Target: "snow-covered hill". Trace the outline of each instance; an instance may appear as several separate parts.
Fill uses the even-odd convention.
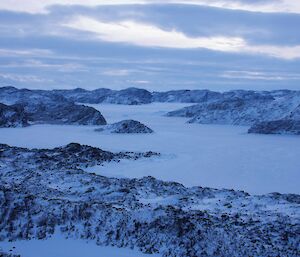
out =
[[[8,104],[13,106],[2,105],[2,110],[5,106],[6,110],[14,110],[14,112],[18,112],[17,116],[26,115],[28,123],[33,124],[52,124],[85,125],[105,125],[106,121],[100,112],[92,107],[76,104],[60,95],[58,95],[50,91],[32,90],[23,89],[19,90],[11,87],[0,88],[0,103]],[[10,126],[10,122],[3,114],[0,118],[1,127]],[[29,125],[23,122],[19,123],[20,126]],[[15,119],[14,117],[9,118],[11,119]],[[20,106],[17,109],[16,106]]]
[[[285,134],[296,135],[300,135],[300,120],[282,119],[280,120],[268,121],[257,123],[250,127],[248,131],[248,133],[270,134]]]
[[[1,104],[0,102],[0,127],[25,127],[29,125],[28,122],[28,118],[24,111],[24,110],[23,106],[19,105],[7,106],[9,105]]]
[[[178,183],[161,181],[151,177],[136,179],[109,178],[85,172],[82,168],[110,161],[117,161],[123,158],[132,159],[159,156],[155,153],[112,153],[96,148],[75,144],[51,149],[28,149],[1,145],[0,158],[1,175],[0,180],[0,203],[1,207],[0,240],[11,240],[35,238],[40,239],[46,238],[58,231],[68,237],[87,239],[101,245],[112,245],[120,247],[134,247],[146,253],[159,253],[165,256],[186,256],[298,256],[300,241],[299,235],[300,201],[299,195],[274,193],[266,195],[254,196],[242,191],[225,190],[197,187],[187,188]]]
[[[106,103],[119,104],[132,105],[149,104],[152,100],[152,96],[150,92],[144,89],[132,88],[128,88],[120,91],[103,88],[98,89],[90,91],[84,89],[78,88],[71,90],[55,90],[54,92],[76,102],[87,103],[91,104]]]
[[[299,120],[298,110],[300,102],[300,93],[298,92],[289,91],[286,94],[270,98],[271,93],[265,93],[259,97],[251,95],[251,97],[243,96],[245,97],[238,96],[223,98],[218,100],[205,102],[168,113],[168,116],[190,117],[189,123],[214,124],[250,125],[260,122],[279,120],[288,118],[294,120]]]

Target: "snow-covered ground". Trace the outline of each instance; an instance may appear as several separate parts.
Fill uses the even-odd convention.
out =
[[[146,151],[150,150],[162,153],[160,158],[144,159],[136,161],[122,161],[88,169],[88,171],[108,176],[129,177],[139,177],[150,175],[160,179],[177,181],[189,186],[198,185],[219,188],[231,188],[244,190],[251,193],[259,194],[277,191],[283,193],[300,193],[299,181],[300,177],[300,137],[296,136],[265,135],[247,134],[247,127],[219,125],[209,125],[187,124],[185,118],[163,117],[166,112],[186,106],[188,104],[168,103],[155,103],[150,105],[132,106],[102,104],[92,106],[100,110],[109,123],[127,119],[134,119],[140,121],[154,130],[154,134],[133,135],[115,134],[106,134],[94,132],[95,127],[85,126],[65,126],[41,125],[24,128],[17,128],[1,129],[0,142],[16,146],[33,147],[52,147],[64,145],[71,142],[77,142],[94,146],[113,151]]]
[[[0,242],[0,248],[7,253],[17,254],[21,254],[22,257],[89,257],[144,257],[149,256],[144,254],[137,250],[133,250],[124,248],[98,246],[94,242],[90,242],[82,240],[70,239],[66,239],[59,235],[56,235],[51,238],[44,240],[23,240],[12,242]],[[156,254],[150,256],[155,257],[161,256]]]

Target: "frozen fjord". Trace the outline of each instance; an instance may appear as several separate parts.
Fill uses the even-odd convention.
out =
[[[247,127],[220,125],[210,125],[186,124],[187,119],[163,116],[166,112],[180,108],[189,104],[167,103],[155,103],[147,105],[131,106],[105,104],[91,105],[100,110],[109,123],[115,122],[126,119],[134,119],[142,122],[154,130],[155,134],[143,135],[105,134],[94,132],[95,127],[89,126],[72,126],[38,125],[25,128],[1,129],[0,139],[2,143],[19,146],[45,148],[59,146],[74,142],[96,146],[106,150],[117,151],[146,151],[150,150],[162,153],[162,157],[132,162],[124,160],[117,164],[113,163],[98,167],[89,168],[88,171],[111,177],[141,177],[150,175],[160,179],[180,182],[187,186],[203,186],[219,188],[230,188],[244,190],[251,193],[260,194],[272,192],[289,193],[300,193],[299,184],[300,175],[299,168],[300,138],[296,136],[265,135],[247,134]]]

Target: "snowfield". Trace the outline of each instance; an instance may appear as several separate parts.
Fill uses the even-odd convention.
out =
[[[0,242],[0,249],[1,249],[8,253],[14,254],[18,254],[22,253],[22,257],[82,257],[86,256],[91,257],[145,257],[148,256],[136,250],[132,250],[124,248],[120,248],[107,246],[98,246],[93,242],[76,239],[66,239],[58,234],[50,238],[43,240],[38,240],[34,239],[30,240],[21,240],[13,242]],[[156,254],[152,254],[151,257],[159,257],[160,255]]]
[[[105,134],[94,132],[95,126],[75,126],[39,125],[23,128],[1,128],[0,142],[15,146],[45,148],[50,148],[74,142],[95,146],[111,151],[154,151],[163,154],[160,158],[141,159],[134,162],[124,160],[119,163],[109,163],[102,166],[88,168],[87,171],[111,177],[141,177],[149,175],[163,180],[180,182],[187,186],[201,186],[217,188],[233,188],[256,194],[261,194],[273,192],[288,193],[300,193],[299,181],[300,177],[299,169],[300,165],[300,138],[296,136],[265,135],[247,134],[248,127],[224,125],[210,125],[188,124],[186,118],[170,117],[164,116],[167,112],[181,108],[189,104],[167,103],[154,103],[146,105],[136,106],[114,105],[108,104],[90,105],[101,111],[108,123],[117,122],[126,119],[132,119],[137,120],[152,128],[155,133],[146,135],[122,134]]]

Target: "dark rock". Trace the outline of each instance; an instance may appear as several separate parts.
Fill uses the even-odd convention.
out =
[[[106,121],[99,111],[91,107],[76,104],[72,101],[65,98],[62,95],[54,93],[51,91],[20,89],[18,89],[11,87],[6,87],[4,88],[0,88],[0,102],[6,103],[17,104],[23,107],[25,114],[28,118],[28,121],[33,124],[56,124],[79,125],[105,125]]]
[[[108,95],[104,100],[103,102],[107,103],[118,104],[134,105],[147,104],[152,102],[152,94],[148,91],[144,89],[132,88],[127,88],[127,89],[116,91],[112,94]]]
[[[35,124],[57,124],[80,125],[105,125],[106,121],[100,112],[95,109],[91,107],[76,104],[68,102],[59,102],[45,103],[41,102],[33,105],[29,103],[23,103],[23,104],[31,122]]]
[[[29,125],[28,122],[28,118],[26,114],[22,105],[14,105],[10,106],[3,104],[0,103],[0,127],[25,127]]]
[[[270,134],[285,134],[300,135],[300,120],[281,119],[281,120],[270,121],[266,121],[254,124],[248,131],[248,133]]]
[[[107,125],[101,128],[96,129],[95,131],[102,132],[102,131],[106,131],[112,133],[122,133],[126,134],[139,133],[153,133],[153,130],[138,121],[132,120],[125,120],[112,124]]]

